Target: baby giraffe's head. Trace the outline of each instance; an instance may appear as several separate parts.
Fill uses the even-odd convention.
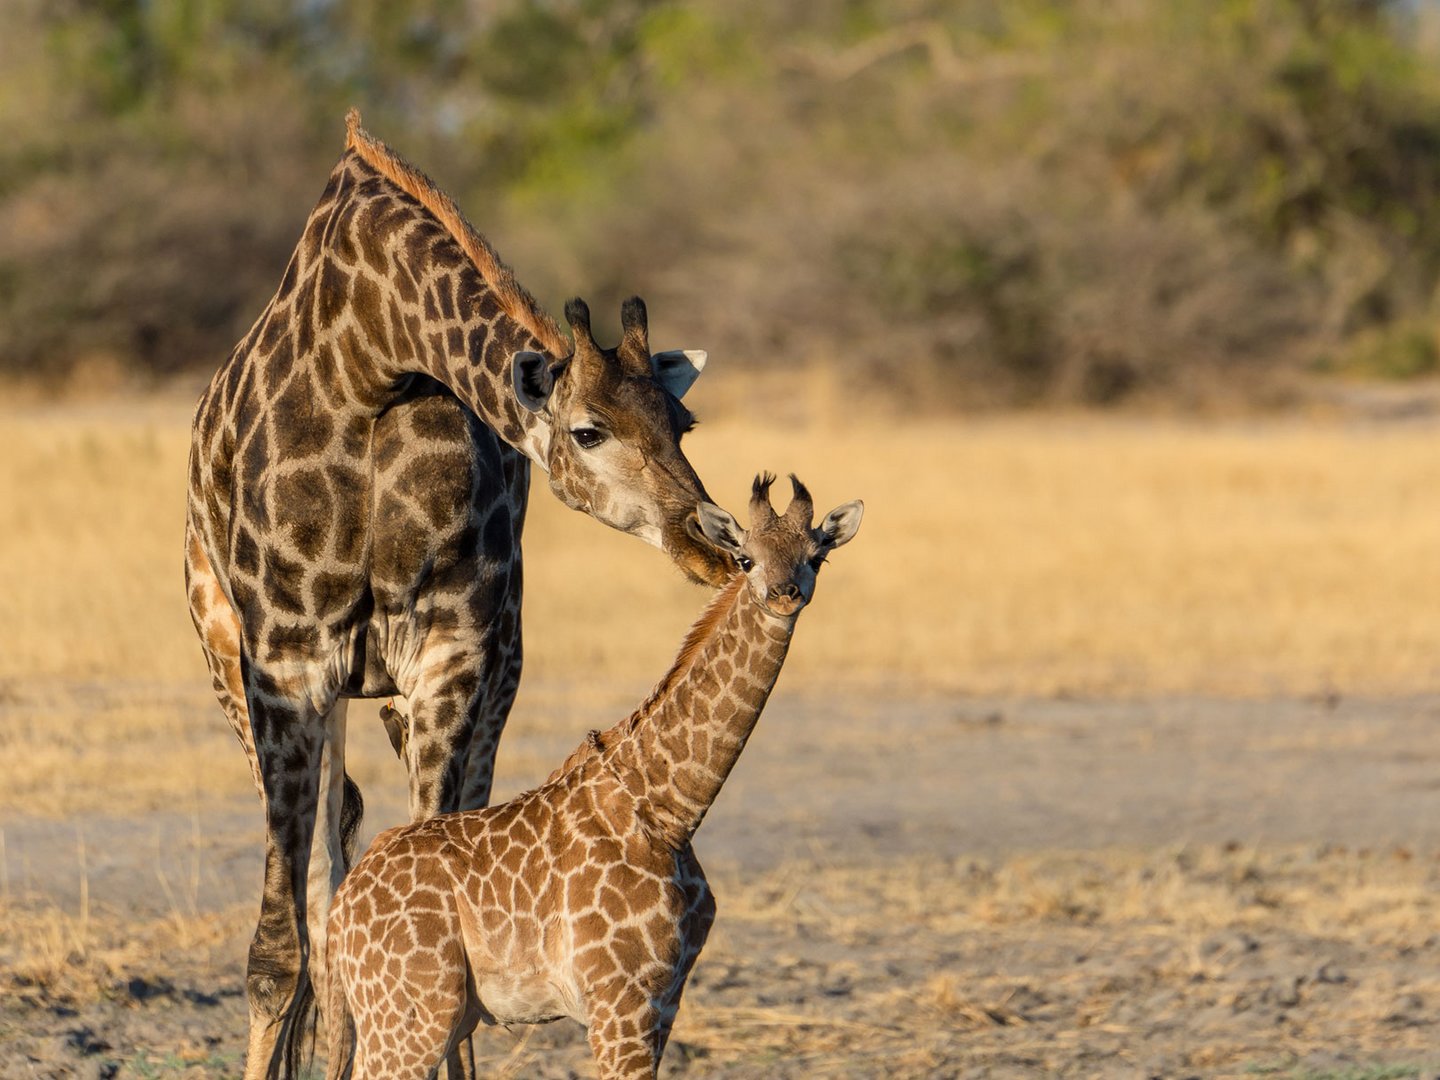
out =
[[[793,497],[784,513],[778,515],[769,503],[769,490],[775,476],[767,473],[755,477],[750,505],[751,528],[746,532],[727,511],[703,501],[697,511],[700,531],[716,548],[729,554],[746,578],[753,596],[762,608],[779,617],[796,615],[812,598],[818,569],[830,551],[848,542],[857,533],[863,514],[863,503],[856,499],[829,512],[817,527],[812,527],[813,505],[809,492],[792,473]]]

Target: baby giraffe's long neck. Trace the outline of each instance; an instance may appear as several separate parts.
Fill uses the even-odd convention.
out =
[[[632,718],[613,729],[618,741],[605,740],[614,765],[637,791],[649,817],[676,847],[692,838],[735,764],[764,707],[784,663],[797,617],[780,618],[767,612],[755,601],[742,574],[731,580],[692,627],[671,670]]]

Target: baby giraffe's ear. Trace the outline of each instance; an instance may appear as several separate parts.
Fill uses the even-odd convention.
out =
[[[863,516],[864,506],[863,501],[855,500],[838,507],[827,514],[817,530],[822,543],[831,548],[842,546],[854,537],[858,531]]]
[[[697,515],[702,533],[708,541],[720,550],[736,555],[744,543],[745,533],[733,516],[719,507],[708,502],[701,502],[697,508]]]

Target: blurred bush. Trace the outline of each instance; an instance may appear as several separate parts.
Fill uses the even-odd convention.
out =
[[[1363,0],[1072,1],[852,0],[645,2],[641,0],[425,0],[9,0],[0,18],[0,372],[59,374],[98,357],[151,373],[213,368],[260,310],[342,143],[344,106],[360,104],[368,126],[445,185],[548,305],[581,291],[606,313],[633,291],[648,296],[663,340],[702,344],[731,363],[833,371],[850,383],[937,405],[1269,399],[1307,369],[1404,378],[1436,371],[1435,294],[1440,268],[1440,84],[1434,19],[1421,5]]]

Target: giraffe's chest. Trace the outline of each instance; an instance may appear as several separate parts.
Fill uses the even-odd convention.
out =
[[[288,626],[300,621],[325,628],[286,647],[305,662],[315,695],[381,696],[416,685],[435,650],[474,649],[513,598],[508,582],[519,562],[519,540],[528,486],[528,462],[475,420],[449,392],[417,393],[376,417],[348,416],[300,421],[294,409],[285,424],[257,409],[238,409],[237,427],[228,434],[198,423],[192,468],[194,525],[224,590],[235,597],[236,612],[256,640],[264,638],[271,612],[279,611]],[[454,628],[440,641],[436,626]]]
[[[527,802],[540,803],[542,791],[486,812],[494,829],[474,848],[473,875],[462,885],[464,936],[479,1003],[499,1023],[542,1022],[564,1016],[587,1023],[591,993],[619,979],[658,995],[671,985],[683,956],[686,914],[692,905],[683,880],[689,863],[642,837],[598,823],[590,829],[560,827],[545,813],[531,814],[528,829],[504,829],[507,817],[519,815]]]
[[[278,553],[301,573],[319,565],[329,575],[366,574],[403,589],[425,568],[481,551],[513,559],[528,495],[528,462],[471,414],[453,395],[432,380],[416,380],[409,391],[377,415],[349,409],[328,413],[316,407],[284,409],[249,399],[235,406],[230,424],[197,418],[191,467],[196,506],[207,508],[210,520],[200,534],[213,538],[222,562],[239,540]]]
[[[467,579],[474,579],[473,565],[478,558],[507,567],[518,561],[520,537],[528,495],[529,462],[482,424],[452,395],[434,383],[435,392],[412,397],[392,407],[376,421],[373,442],[373,512],[368,523],[372,533],[370,574],[382,607],[389,598],[406,607],[413,591],[431,588],[457,570]]]

